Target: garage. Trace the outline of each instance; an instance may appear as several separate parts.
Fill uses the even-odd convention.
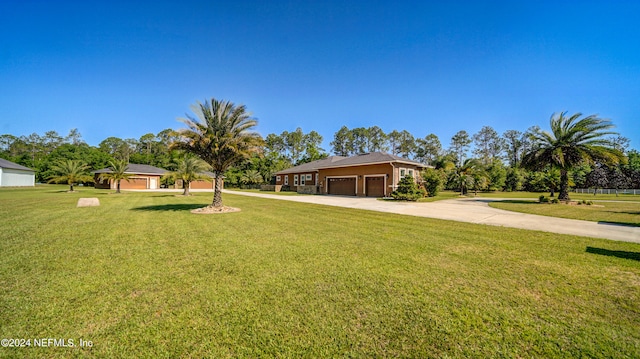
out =
[[[365,189],[366,196],[371,197],[384,197],[385,193],[384,192],[384,185],[385,181],[383,176],[375,177],[366,177],[365,183],[366,191]]]
[[[214,185],[213,181],[201,180],[198,180],[190,182],[190,189],[213,189]]]
[[[25,186],[35,186],[35,172],[34,170],[15,163],[4,159],[0,158],[0,187]]]
[[[328,178],[328,193],[335,195],[341,195],[356,196],[356,178],[350,177],[342,177],[340,178]]]
[[[129,178],[129,181],[123,180],[121,182],[121,188],[124,189],[147,189],[147,178]]]

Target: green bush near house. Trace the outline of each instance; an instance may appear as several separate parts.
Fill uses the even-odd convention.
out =
[[[436,197],[442,188],[443,184],[443,177],[442,172],[432,168],[428,168],[422,172],[422,176],[423,184],[427,193],[427,197]]]
[[[397,189],[391,193],[391,197],[397,200],[415,201],[426,196],[426,190],[419,188],[412,176],[405,176],[399,181]]]

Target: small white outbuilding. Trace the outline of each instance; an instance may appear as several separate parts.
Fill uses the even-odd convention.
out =
[[[35,186],[35,170],[29,168],[4,159],[0,158],[0,187],[27,186]]]

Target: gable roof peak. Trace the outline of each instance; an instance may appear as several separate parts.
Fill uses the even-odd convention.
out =
[[[0,158],[0,168],[3,168],[21,170],[35,172],[35,170],[18,164],[2,158]]]

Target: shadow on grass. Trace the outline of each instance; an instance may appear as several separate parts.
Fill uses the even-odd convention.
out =
[[[536,199],[532,199],[530,200],[512,200],[488,201],[489,202],[507,203],[522,204],[547,204],[545,203],[541,203],[537,200]]]
[[[632,222],[609,221],[608,221],[599,221],[596,223],[603,225],[621,226],[632,227],[640,227],[640,223]]]
[[[632,259],[630,260],[640,261],[640,253],[638,252],[620,251],[616,251],[599,248],[587,247],[586,250],[587,253],[609,256],[626,259]]]
[[[130,210],[139,211],[188,211],[199,208],[206,207],[206,204],[168,204],[164,205],[157,205],[138,207],[133,208]]]

